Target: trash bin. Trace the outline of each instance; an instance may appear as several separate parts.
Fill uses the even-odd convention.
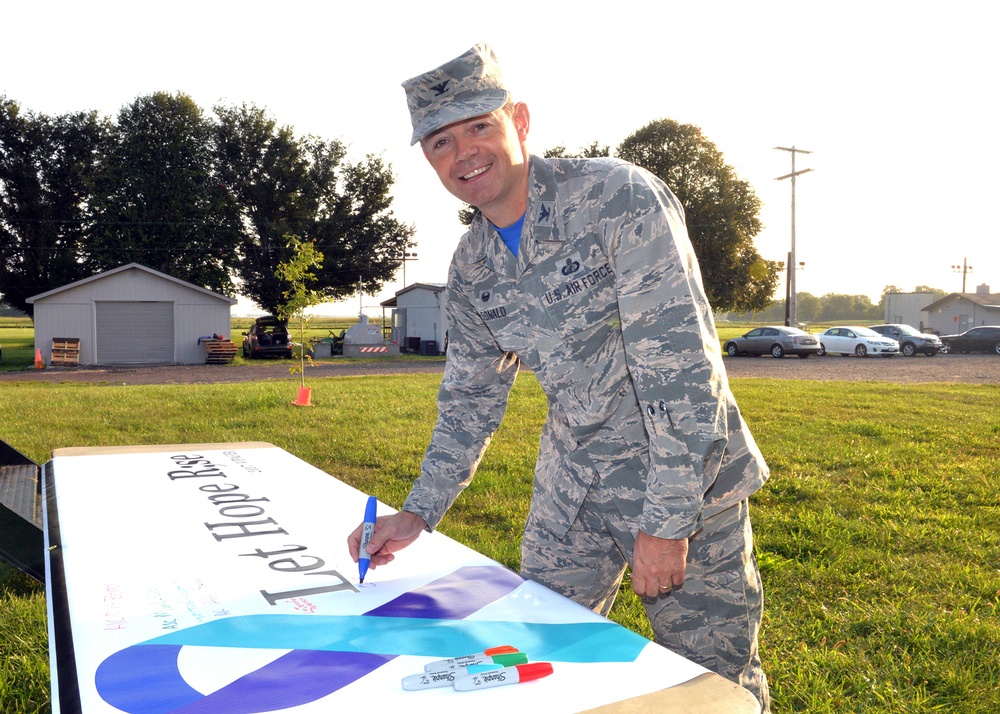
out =
[[[333,346],[331,342],[327,340],[320,340],[313,345],[313,357],[316,359],[332,358],[332,348]]]
[[[438,354],[437,348],[435,340],[421,340],[420,345],[420,356],[437,356]]]

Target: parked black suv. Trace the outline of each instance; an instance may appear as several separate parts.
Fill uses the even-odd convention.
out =
[[[900,347],[900,353],[910,358],[920,353],[932,356],[942,351],[942,341],[935,334],[923,333],[909,325],[903,324],[872,325],[870,329],[884,336],[889,337],[897,341]]]
[[[986,352],[1000,355],[1000,326],[978,326],[957,335],[942,336],[941,340],[943,344],[942,353]]]
[[[242,348],[244,358],[253,359],[269,356],[291,358],[293,354],[293,345],[287,329],[287,323],[272,316],[258,317],[249,331],[243,333],[244,337]]]

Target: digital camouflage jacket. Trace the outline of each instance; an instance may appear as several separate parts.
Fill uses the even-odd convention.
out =
[[[519,364],[533,371],[548,398],[548,414],[542,431],[529,521],[564,536],[595,478],[614,494],[615,504],[631,528],[664,538],[686,538],[699,529],[702,518],[747,498],[766,481],[768,470],[729,389],[712,314],[702,286],[699,268],[683,221],[683,208],[663,183],[647,171],[614,159],[546,159],[530,158],[529,197],[518,257],[513,256],[489,222],[479,213],[455,250],[446,293],[447,363],[439,395],[439,416],[421,470],[404,506],[434,528],[470,480],[503,414]]]

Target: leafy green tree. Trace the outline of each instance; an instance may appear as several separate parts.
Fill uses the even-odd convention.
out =
[[[237,272],[241,282],[240,292],[267,311],[276,313],[289,286],[272,278],[280,264],[291,259],[291,249],[283,237],[287,234],[312,235],[324,259],[316,274],[316,289],[328,300],[336,300],[352,294],[360,276],[369,292],[376,293],[395,276],[405,250],[413,246],[413,228],[398,221],[393,215],[391,189],[395,179],[391,170],[379,157],[369,156],[358,162],[347,162],[345,147],[338,141],[324,141],[314,137],[296,138],[289,127],[281,127],[263,110],[245,105],[239,108],[215,107],[219,120],[216,152],[221,178],[238,203],[243,226]]]
[[[618,157],[647,169],[664,181],[684,206],[688,230],[700,264],[706,293],[714,310],[750,311],[763,309],[771,303],[781,273],[780,262],[762,259],[752,241],[762,228],[759,216],[761,203],[750,185],[737,177],[714,144],[706,139],[698,127],[666,119],[651,122],[625,139],[615,152]]]
[[[238,255],[233,267],[240,282],[240,293],[265,310],[276,314],[289,286],[275,278],[279,266],[293,257],[286,236],[310,230],[317,200],[307,153],[289,126],[278,127],[277,122],[263,109],[244,104],[240,107],[216,106],[215,112],[218,118],[214,150],[220,179],[237,204],[242,222]],[[343,155],[343,149],[337,143],[339,160]]]
[[[312,269],[321,269],[325,257],[316,248],[314,241],[305,240],[295,235],[285,235],[285,243],[290,253],[289,258],[278,265],[275,275],[282,283],[290,286],[283,294],[284,301],[279,305],[276,313],[282,320],[295,323],[298,329],[297,355],[299,359],[299,366],[291,368],[292,373],[300,373],[300,386],[305,387],[304,375],[306,362],[308,358],[305,340],[308,319],[305,313],[306,309],[324,302],[323,293],[310,286],[318,280]]]
[[[377,156],[369,155],[359,162],[334,163],[323,142],[318,142],[309,148],[316,185],[322,189],[312,229],[317,241],[317,247],[325,256],[323,267],[317,274],[320,288],[327,299],[334,300],[347,297],[354,292],[359,278],[363,281],[365,293],[377,294],[386,282],[393,280],[401,264],[404,252],[413,247],[413,227],[398,220],[393,214],[391,188],[395,179],[390,166]]]
[[[238,247],[241,227],[236,203],[216,172],[213,160],[214,126],[188,94],[160,92],[138,98],[119,112],[115,136],[98,179],[93,200],[95,223],[91,233],[87,267],[94,273],[134,261],[208,289],[228,294],[234,293],[231,266]]]
[[[880,296],[880,303],[883,303],[887,294],[896,293],[900,293],[907,292],[895,285],[890,285],[885,286],[882,290]]]
[[[822,303],[819,297],[813,295],[807,292],[799,292],[796,296],[796,308],[799,321],[808,323],[813,322],[818,320],[822,311]]]
[[[0,96],[0,293],[6,303],[32,315],[33,306],[25,302],[26,298],[91,275],[81,261],[87,249],[89,187],[99,166],[110,126],[93,112],[50,117],[22,111],[16,102]]]
[[[275,277],[276,268],[293,255],[284,235],[311,235],[326,258],[318,272],[316,289],[331,301],[352,294],[359,278],[373,295],[394,278],[406,249],[413,247],[413,227],[399,222],[391,211],[393,172],[377,155],[348,163],[343,143],[297,136],[256,107],[216,108],[218,121],[206,116],[187,94],[162,92],[138,98],[121,110],[116,122],[99,120],[94,113],[55,118],[21,114],[17,103],[0,98],[0,299],[30,311],[23,298],[132,261],[227,295],[239,290],[265,310],[276,312],[289,286]]]
[[[606,145],[602,146],[599,142],[594,140],[589,147],[582,147],[575,153],[568,152],[564,146],[559,146],[548,149],[542,154],[546,158],[597,158],[610,156],[610,147]]]
[[[879,319],[881,314],[877,305],[873,305],[869,297],[865,295],[851,295],[828,293],[821,298],[823,305],[821,319],[825,321]]]
[[[914,288],[914,292],[924,292],[932,294],[934,301],[944,297],[950,293],[945,290],[925,285],[918,285]]]

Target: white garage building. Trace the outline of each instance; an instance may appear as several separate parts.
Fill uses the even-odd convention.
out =
[[[34,324],[35,346],[41,353],[46,364],[51,363],[52,339],[79,338],[80,365],[149,364],[169,363],[188,364],[206,363],[206,350],[198,341],[200,337],[216,335],[230,337],[230,309],[236,300],[183,281],[136,263],[132,263],[29,298],[27,302],[34,305]]]

